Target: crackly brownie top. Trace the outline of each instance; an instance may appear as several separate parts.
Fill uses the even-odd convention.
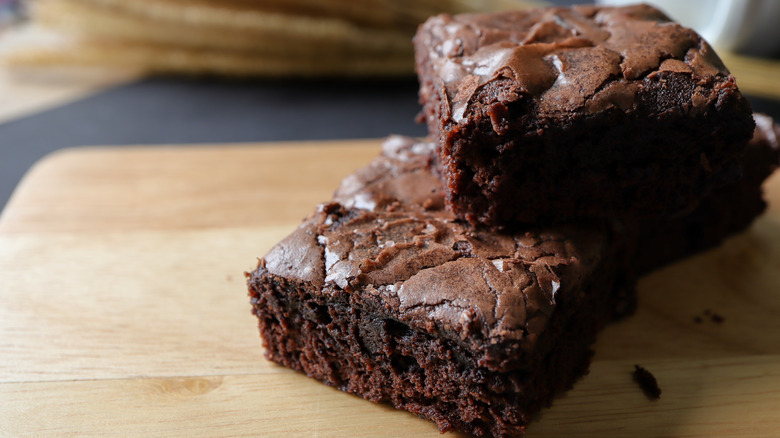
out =
[[[272,274],[310,283],[322,294],[351,293],[353,300],[378,302],[387,314],[419,330],[441,333],[482,348],[506,341],[519,341],[520,348],[530,350],[554,311],[557,295],[574,291],[600,259],[605,239],[597,230],[558,227],[507,235],[474,228],[456,220],[444,207],[441,184],[428,167],[435,148],[432,143],[422,143],[402,137],[391,137],[384,144],[383,153],[368,166],[344,180],[331,203],[324,204],[291,235],[271,250],[264,260],[265,267]]]
[[[695,112],[717,100],[719,83],[733,83],[726,69],[708,44],[694,31],[671,21],[661,11],[646,5],[614,7],[577,6],[566,8],[546,8],[482,14],[442,15],[430,18],[420,29],[416,38],[427,50],[436,75],[442,80],[447,92],[450,116],[456,123],[462,120],[475,93],[488,84],[498,81],[507,82],[493,99],[506,104],[530,95],[537,99],[540,116],[582,110],[586,113],[599,112],[609,108],[630,110],[642,79],[665,72],[687,74],[697,86],[692,95],[681,97],[688,106],[686,110]]]

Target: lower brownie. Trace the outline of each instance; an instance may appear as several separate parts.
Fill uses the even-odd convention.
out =
[[[250,298],[259,322],[267,358],[338,388],[373,401],[385,401],[436,422],[441,430],[457,429],[477,435],[520,436],[533,415],[586,372],[596,332],[610,320],[616,309],[631,308],[633,278],[627,277],[620,264],[625,258],[613,229],[606,225],[545,227],[511,235],[501,235],[460,222],[444,209],[440,182],[430,171],[428,163],[434,145],[396,137],[385,142],[383,154],[367,168],[346,179],[331,203],[324,204],[292,234],[273,248],[249,277]]]
[[[512,234],[501,234],[460,222],[444,208],[441,183],[429,170],[434,145],[393,136],[384,143],[382,155],[365,168],[346,178],[330,203],[321,205],[298,229],[272,249],[248,277],[249,293],[268,359],[304,373],[327,384],[376,402],[383,401],[436,422],[441,430],[457,429],[477,435],[520,436],[535,413],[587,372],[594,335],[612,318],[629,313],[633,305],[634,272],[656,268],[680,252],[690,252],[717,243],[723,236],[745,226],[760,209],[731,220],[724,219],[747,194],[760,200],[760,183],[778,161],[766,138],[755,141],[749,149],[749,169],[756,169],[756,178],[745,178],[738,189],[721,192],[725,202],[705,202],[691,219],[699,223],[730,223],[725,227],[716,226],[708,241],[689,239],[690,223],[685,219],[624,225],[617,221],[536,228]],[[653,241],[636,236],[653,236]]]

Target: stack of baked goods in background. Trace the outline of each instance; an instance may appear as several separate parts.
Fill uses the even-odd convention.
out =
[[[237,75],[242,76],[380,76],[408,75],[413,73],[413,56],[410,41],[417,26],[429,16],[441,12],[459,12],[516,8],[533,2],[529,0],[325,0],[30,0],[29,5],[32,25],[17,34],[2,57],[9,63],[18,66],[63,65],[121,67],[144,73]]]
[[[331,201],[321,205],[292,234],[276,245],[247,277],[251,303],[258,320],[267,358],[338,388],[373,401],[383,401],[436,422],[442,431],[454,429],[482,436],[520,436],[537,413],[587,372],[595,336],[610,320],[631,313],[635,299],[634,287],[639,276],[681,257],[712,247],[749,224],[765,208],[760,184],[778,166],[778,128],[766,117],[754,115],[732,76],[703,38],[647,5],[622,8],[577,7],[431,17],[415,36],[421,102],[431,141],[390,137],[376,160],[344,180]]]

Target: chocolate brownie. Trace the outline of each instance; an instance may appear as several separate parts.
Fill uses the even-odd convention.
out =
[[[525,223],[569,222],[584,217],[616,217],[669,216],[691,211],[712,188],[738,179],[740,157],[753,130],[750,106],[739,91],[734,80],[710,46],[694,31],[680,26],[649,5],[617,8],[586,6],[433,17],[420,27],[415,38],[417,69],[420,80],[420,98],[430,133],[440,146],[440,171],[447,185],[446,203],[459,218],[500,228]]]
[[[540,227],[512,234],[499,234],[459,221],[444,208],[441,183],[429,168],[435,146],[395,136],[385,143],[382,155],[364,169],[345,179],[332,202],[320,206],[298,229],[268,252],[248,279],[251,302],[259,323],[267,358],[340,389],[376,402],[383,401],[436,422],[442,431],[454,429],[478,435],[520,436],[534,413],[550,404],[554,395],[568,389],[587,369],[594,335],[615,313],[631,307],[633,280],[622,267],[620,234],[607,224]]]
[[[718,188],[705,198],[697,209],[689,215],[683,217],[667,219],[640,219],[637,234],[637,249],[634,266],[641,273],[645,273],[690,255],[718,245],[727,237],[743,230],[749,226],[755,218],[765,210],[766,204],[762,196],[761,183],[780,165],[780,126],[774,124],[771,118],[765,115],[755,114],[756,127],[753,137],[747,146],[744,158],[744,176],[739,182]]]

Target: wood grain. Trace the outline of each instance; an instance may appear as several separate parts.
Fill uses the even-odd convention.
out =
[[[358,436],[397,437],[439,437],[434,424],[388,406],[374,404],[317,383],[300,374],[281,368],[277,374],[198,376],[182,378],[135,378],[115,380],[64,381],[0,385],[0,405],[10,408],[0,420],[0,429],[9,436],[180,436],[203,437],[226,436],[306,436],[329,437]],[[589,376],[532,424],[527,436],[577,436],[581,437],[626,436],[676,437],[689,436],[731,436],[774,437],[780,424],[776,409],[780,401],[780,356],[745,357],[738,359],[646,362],[662,385],[662,400],[649,402],[630,379],[631,361],[599,361],[594,363]],[[447,434],[451,438],[466,437],[460,434]]]
[[[86,238],[81,234],[49,234],[43,238],[36,234],[0,235],[0,291],[0,349],[6,356],[0,363],[0,381],[25,381],[120,378],[130,376],[172,376],[264,372],[269,368],[261,358],[256,322],[250,311],[245,290],[243,272],[254,269],[257,257],[292,230],[293,226],[261,229],[230,229],[195,232],[170,232],[140,231],[132,233],[95,233]]]
[[[207,376],[179,378],[135,378],[116,380],[65,381],[17,384],[0,384],[0,405],[10,408],[0,419],[0,433],[16,437],[56,436],[61,437],[109,436],[168,437],[174,436],[203,437],[311,436],[326,437],[363,436],[396,437],[401,430],[408,436],[439,436],[435,424],[382,404],[375,404],[314,382],[303,375],[281,368],[278,374]]]
[[[251,145],[143,147],[127,147],[122,149],[82,148],[62,150],[46,157],[34,167],[20,184],[0,219],[0,232],[30,232],[156,229],[180,229],[258,226],[297,223],[318,203],[328,200],[342,178],[372,159],[378,152],[380,140],[350,140],[346,141]]]
[[[28,174],[0,219],[0,352],[0,436],[399,436],[439,436],[432,422],[342,393],[265,361],[241,274],[331,193],[341,178],[377,154],[378,140],[322,144],[232,145],[174,148],[74,149],[49,156]],[[770,210],[749,229],[718,248],[648,275],[639,283],[639,308],[634,316],[609,326],[598,339],[591,373],[533,423],[527,436],[662,437],[775,436],[780,424],[780,196],[780,173],[767,182]],[[636,363],[655,373],[663,391],[661,400],[648,402],[629,375]],[[712,321],[704,312],[721,314],[723,323]]]
[[[530,424],[528,437],[560,437],[567,436],[590,437],[625,437],[629,436],[652,437],[776,437],[780,419],[777,409],[780,405],[780,356],[768,355],[709,360],[648,360],[640,362],[654,374],[662,389],[661,400],[649,401],[628,377],[635,361],[594,361],[589,374],[571,392],[555,401],[553,408],[543,412],[539,422]]]

